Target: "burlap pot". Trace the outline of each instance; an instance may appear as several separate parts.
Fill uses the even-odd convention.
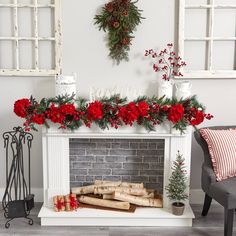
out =
[[[172,212],[173,214],[178,216],[183,215],[183,214],[185,207],[184,203],[179,202],[181,203],[174,202],[172,205]]]

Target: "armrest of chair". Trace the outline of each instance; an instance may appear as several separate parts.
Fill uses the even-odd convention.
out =
[[[211,184],[216,182],[216,177],[214,172],[211,166],[210,167],[207,163],[203,163],[202,168],[202,179],[201,177],[202,189],[206,192],[208,192],[209,188]]]

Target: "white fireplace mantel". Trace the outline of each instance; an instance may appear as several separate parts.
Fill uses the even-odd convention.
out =
[[[116,130],[115,129],[103,131],[96,127],[89,128],[83,127],[78,130],[73,132],[60,130],[54,127],[43,130],[43,177],[44,203],[39,215],[41,219],[41,225],[64,225],[97,226],[192,226],[192,221],[194,215],[187,199],[186,204],[186,208],[183,216],[175,216],[171,213],[169,200],[164,189],[163,196],[164,208],[139,208],[133,213],[114,212],[92,209],[79,209],[75,212],[54,212],[52,198],[56,195],[64,195],[70,193],[69,146],[69,138],[88,139],[98,138],[105,139],[164,139],[165,143],[164,166],[164,181],[163,186],[166,186],[171,173],[171,166],[176,157],[178,150],[185,158],[188,186],[190,179],[191,143],[192,131],[189,127],[183,136],[178,132],[172,130],[170,124],[166,124],[158,127],[157,131],[148,133],[146,130],[134,127],[127,127]]]

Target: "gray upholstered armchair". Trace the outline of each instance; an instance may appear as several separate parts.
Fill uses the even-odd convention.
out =
[[[224,236],[232,236],[233,229],[233,225],[234,211],[236,208],[236,177],[231,178],[218,182],[216,180],[215,174],[214,174],[210,157],[207,144],[201,135],[199,131],[194,131],[194,135],[198,144],[202,147],[204,154],[204,162],[202,166],[202,170],[201,183],[202,188],[205,193],[205,197],[204,204],[202,212],[202,216],[206,216],[210,207],[213,198],[224,207]],[[216,126],[207,128],[214,129],[223,129],[236,128],[236,126]]]

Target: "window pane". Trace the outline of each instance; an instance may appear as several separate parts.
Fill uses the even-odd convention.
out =
[[[20,64],[20,68],[23,69],[33,69],[36,67],[34,66],[35,60],[34,45],[34,41],[20,41],[19,44],[19,48]]]
[[[53,25],[54,19],[54,9],[48,8],[39,8],[38,11],[38,20],[39,36],[42,37],[53,37],[54,35],[54,23]]]
[[[207,4],[208,2],[208,0],[186,0],[186,5],[196,5]]]
[[[3,69],[14,69],[15,65],[14,59],[15,57],[15,52],[14,48],[15,44],[15,41],[0,41],[0,53],[1,51],[0,58],[0,68]]]
[[[12,36],[14,35],[13,30],[13,9],[11,8],[0,8],[0,36],[5,36],[7,37]]]
[[[34,4],[34,0],[18,0],[18,3],[21,4]]]
[[[185,37],[205,37],[209,34],[207,32],[208,12],[209,10],[207,9],[186,9],[185,24]]]
[[[186,69],[189,70],[206,70],[207,59],[206,56],[207,44],[209,44],[205,41],[201,41],[197,42],[185,42],[185,55],[184,60],[185,60],[187,64]]]
[[[236,9],[215,9],[214,31],[214,36],[217,37],[235,37],[236,35]],[[222,24],[222,18],[224,22]]]
[[[34,17],[33,9],[31,8],[18,8],[18,20],[19,36],[22,37],[33,37],[34,35],[33,17]]]
[[[55,44],[54,41],[40,41],[39,44],[39,68],[42,69],[54,69],[55,67],[55,62],[54,58],[55,52],[54,54],[55,50],[54,48]]]
[[[0,4],[12,4],[13,2],[13,0],[0,0]]]
[[[218,70],[232,70],[236,69],[235,66],[235,52],[236,54],[235,48],[235,44],[236,42],[232,41],[215,41],[213,45],[213,69]]]
[[[236,1],[234,0],[215,0],[215,5],[236,5]]]
[[[55,2],[52,0],[38,0],[38,4],[52,4]]]

